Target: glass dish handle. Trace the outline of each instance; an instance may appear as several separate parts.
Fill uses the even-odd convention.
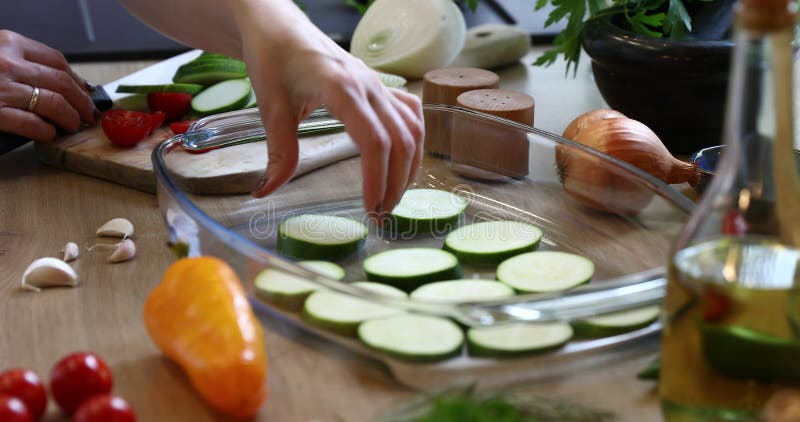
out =
[[[194,153],[202,153],[216,149],[266,140],[267,132],[257,114],[255,118],[247,118],[235,123],[222,124],[215,126],[203,127],[183,133],[181,143],[183,148],[187,151]],[[298,135],[307,135],[331,132],[340,130],[345,127],[340,121],[331,117],[327,110],[322,109],[314,112],[298,124]]]
[[[544,294],[532,299],[528,298],[523,301],[508,300],[491,303],[477,303],[457,305],[453,317],[470,326],[499,324],[511,322],[540,322],[573,321],[604,314],[660,304],[664,296],[666,281],[663,267],[620,278],[610,282],[553,294]]]

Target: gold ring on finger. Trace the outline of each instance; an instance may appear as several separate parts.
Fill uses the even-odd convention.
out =
[[[27,108],[28,111],[33,112],[37,105],[39,100],[40,93],[40,89],[37,87],[33,87],[33,89],[31,97],[29,102]]]

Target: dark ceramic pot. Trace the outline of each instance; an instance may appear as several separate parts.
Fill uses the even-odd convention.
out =
[[[588,20],[582,33],[582,46],[591,58],[594,77],[601,94],[610,107],[646,124],[657,134],[672,153],[687,155],[704,147],[720,144],[724,114],[730,60],[733,41],[685,40],[658,39],[636,35],[613,24],[611,17]]]

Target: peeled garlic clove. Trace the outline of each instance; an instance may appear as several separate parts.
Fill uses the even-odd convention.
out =
[[[98,236],[119,237],[124,239],[132,236],[134,232],[134,228],[131,222],[123,218],[115,218],[110,220],[97,229],[96,233]]]
[[[56,258],[48,257],[35,260],[24,272],[21,283],[22,287],[36,291],[40,291],[42,287],[65,286],[73,287],[77,285],[77,275],[73,269],[63,261]]]
[[[121,241],[121,242],[114,246],[114,250],[107,260],[111,263],[116,263],[128,261],[135,257],[136,250],[135,245],[133,241],[129,239],[125,239]]]
[[[65,262],[69,262],[75,259],[79,256],[79,249],[77,245],[73,242],[69,242],[61,249],[62,259]]]

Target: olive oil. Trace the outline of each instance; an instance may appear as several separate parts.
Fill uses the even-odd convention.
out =
[[[795,325],[800,315],[800,299],[798,262],[800,251],[783,246],[766,238],[749,236],[740,238],[724,237],[694,245],[679,251],[670,263],[668,293],[665,304],[665,321],[662,339],[662,359],[664,370],[661,375],[660,391],[665,419],[671,421],[717,420],[758,420],[761,409],[778,389],[800,385],[800,342]]]

